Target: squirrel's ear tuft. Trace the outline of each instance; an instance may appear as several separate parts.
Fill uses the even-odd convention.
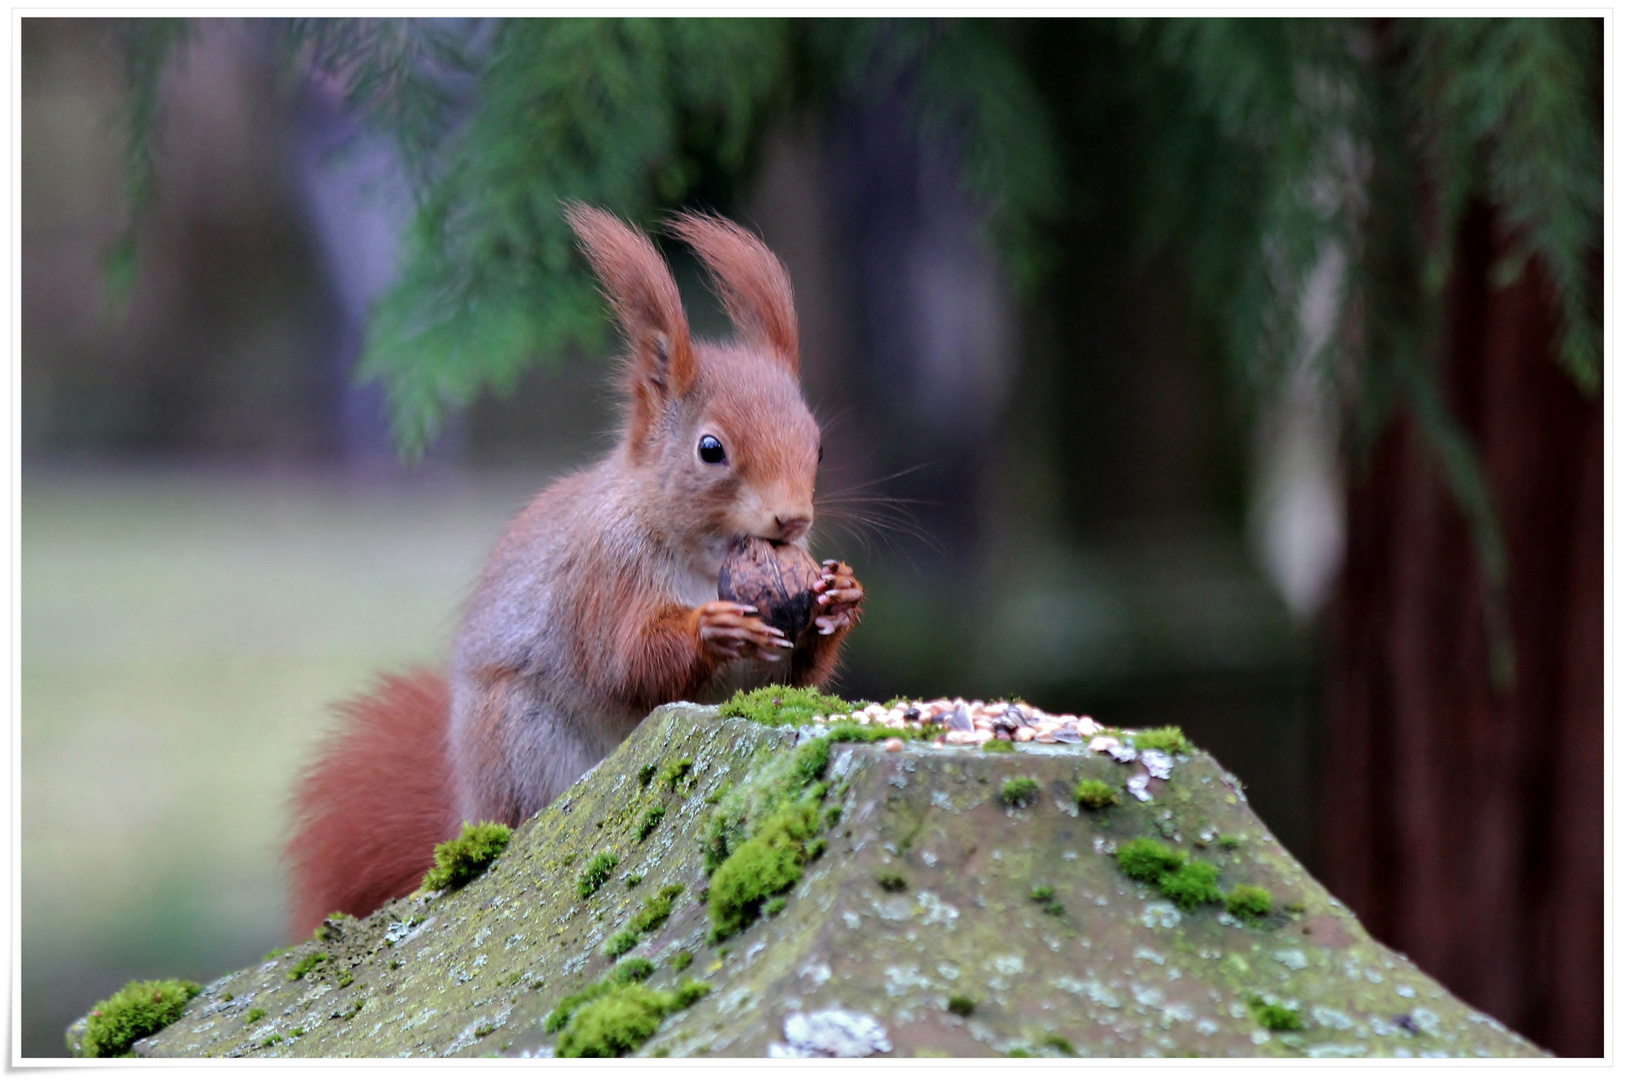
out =
[[[798,329],[790,278],[782,263],[758,237],[731,221],[712,215],[686,211],[669,220],[669,230],[691,246],[709,270],[717,292],[734,324],[748,341],[777,353],[795,375],[799,365]]]
[[[666,402],[684,396],[693,385],[697,372],[687,322],[676,285],[669,268],[647,236],[606,211],[569,201],[563,211],[613,308],[631,351],[632,432],[639,442],[650,430]]]

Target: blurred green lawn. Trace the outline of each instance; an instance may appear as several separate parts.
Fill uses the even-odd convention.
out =
[[[286,799],[330,718],[329,703],[362,690],[379,670],[442,661],[462,602],[502,526],[544,477],[433,478],[377,484],[332,477],[185,471],[45,471],[25,470],[22,492],[21,808],[23,1053],[61,1055],[63,1026],[129,978],[176,975],[204,980],[250,961],[283,939],[285,904],[277,854],[287,826]]]

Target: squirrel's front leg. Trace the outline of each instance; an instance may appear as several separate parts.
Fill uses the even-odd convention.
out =
[[[783,658],[785,651],[794,647],[781,631],[763,622],[754,606],[719,600],[702,605],[694,610],[697,622],[697,634],[701,649],[719,662],[748,658],[772,662]]]
[[[781,659],[794,645],[778,630],[761,621],[754,606],[718,600],[687,609],[675,605],[662,610],[636,629],[637,645],[630,652],[631,662],[623,676],[622,696],[639,707],[651,708],[667,701],[694,697],[724,662],[746,658],[769,661]]]
[[[823,685],[833,672],[844,637],[860,619],[864,590],[849,565],[837,560],[824,560],[821,580],[814,585],[814,617],[808,629],[804,631],[792,661],[790,680],[793,685]]]

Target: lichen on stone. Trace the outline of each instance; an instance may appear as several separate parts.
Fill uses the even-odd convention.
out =
[[[838,745],[830,730],[718,719],[715,710],[679,704],[659,710],[596,770],[516,832],[500,873],[486,873],[463,890],[415,894],[343,926],[338,941],[301,944],[287,961],[256,965],[210,984],[173,1025],[135,1046],[138,1055],[417,1057],[618,1053],[672,1057],[830,1054],[1063,1055],[1062,1039],[1084,1056],[1315,1056],[1351,1047],[1370,1055],[1540,1052],[1474,1014],[1406,960],[1371,940],[1260,824],[1217,763],[1202,753],[1178,762],[1149,805],[1124,797],[1118,764],[1083,747],[1020,745],[1000,757],[958,747]],[[803,804],[800,880],[760,901],[755,921],[709,949],[717,871],[786,808]],[[1157,877],[1209,857],[1234,898],[1246,882],[1277,897],[1269,918],[1191,917],[1159,893]],[[691,974],[717,987],[705,998],[650,1023],[618,1005],[677,992]],[[1108,813],[1077,816],[1072,796],[1081,776],[1111,782],[1124,804]],[[622,956],[605,959],[606,944],[652,923],[643,913],[676,883],[686,886],[663,922]],[[1115,855],[1147,839],[1167,853],[1143,889],[1121,869]],[[1305,1032],[1265,1030],[1249,1004],[1251,997],[1300,1013]],[[605,850],[621,863],[588,901],[578,896],[578,874]],[[1040,801],[1010,816],[997,795],[1008,778],[1035,779]],[[655,785],[663,764],[694,762],[682,799]],[[331,958],[299,983],[285,979],[295,961],[319,948]],[[634,847],[638,822],[656,802],[667,808],[658,830]],[[1236,854],[1212,850],[1225,833],[1247,838]],[[1054,920],[1040,908],[1066,905]]]

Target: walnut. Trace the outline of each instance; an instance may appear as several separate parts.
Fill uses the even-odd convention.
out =
[[[742,536],[734,539],[721,567],[718,584],[719,598],[757,607],[761,620],[785,633],[788,639],[795,640],[811,621],[815,608],[813,588],[823,575],[820,564],[802,548],[787,544],[777,544],[756,536]]]

